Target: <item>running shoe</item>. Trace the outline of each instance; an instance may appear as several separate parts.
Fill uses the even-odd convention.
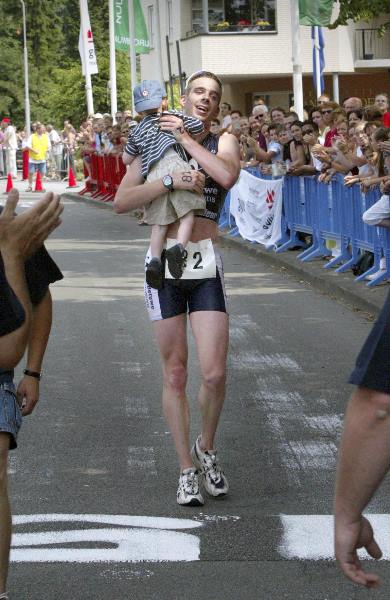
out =
[[[187,253],[182,244],[178,243],[165,251],[165,254],[168,265],[169,270],[173,278],[177,279],[181,279],[185,266],[185,262],[187,257]]]
[[[198,472],[193,468],[188,468],[183,470],[179,478],[179,483],[177,493],[177,503],[181,505],[192,506],[201,506],[205,503],[199,488],[199,481]]]
[[[191,455],[195,466],[199,471],[203,478],[203,484],[209,495],[216,497],[226,495],[228,491],[229,487],[228,481],[219,463],[216,451],[214,450],[203,451],[200,446],[201,435],[199,436],[191,450]]]
[[[161,290],[163,286],[163,281],[164,277],[162,261],[159,258],[155,257],[148,262],[146,269],[146,275],[145,273],[146,282],[149,286],[158,290]]]

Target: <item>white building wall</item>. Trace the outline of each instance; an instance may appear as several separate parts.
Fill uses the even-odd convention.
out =
[[[180,40],[182,69],[188,74],[200,69],[210,70],[225,78],[226,82],[255,77],[292,76],[292,42],[290,0],[277,0],[277,33],[243,34],[209,34],[186,38],[186,33],[191,30],[191,0],[173,0],[174,38],[170,44],[172,72],[177,75],[178,71],[175,40]],[[354,34],[355,24],[331,30],[324,28],[326,73],[351,73],[355,72],[354,57]],[[310,27],[300,27],[302,66],[303,74],[310,74],[312,70],[312,44]],[[160,12],[161,48],[163,63],[164,79],[168,80],[166,41],[167,27],[167,0],[159,0]],[[153,49],[150,54],[141,56],[142,78],[158,78],[156,53]],[[146,16],[148,6],[156,6],[156,0],[141,0]]]

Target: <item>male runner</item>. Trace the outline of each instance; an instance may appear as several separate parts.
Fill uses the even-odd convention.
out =
[[[218,237],[218,220],[227,190],[233,186],[239,176],[240,166],[239,145],[233,134],[225,134],[218,138],[209,132],[211,121],[218,112],[222,91],[222,83],[213,73],[200,71],[189,77],[181,103],[185,114],[196,117],[204,123],[205,131],[194,139],[185,131],[181,119],[172,115],[163,115],[160,121],[161,129],[172,132],[199,170],[174,173],[153,182],[143,183],[140,156],[133,162],[122,181],[114,202],[115,210],[119,213],[144,206],[173,188],[192,191],[205,196],[206,210],[202,216],[196,217],[188,252],[187,266],[181,280],[175,281],[166,277],[162,291],[145,286],[146,304],[152,321],[163,364],[163,409],[173,437],[180,464],[180,473],[177,501],[183,505],[202,505],[204,501],[199,486],[198,470],[202,473],[205,490],[212,496],[225,495],[228,490],[228,482],[218,462],[214,448],[214,439],[225,396],[226,364],[228,341],[228,318],[221,257],[215,245]],[[196,345],[202,376],[199,399],[202,416],[202,430],[191,451],[189,436],[189,409],[186,394],[188,348],[186,330],[187,310]],[[169,225],[167,238],[176,239],[178,222]]]

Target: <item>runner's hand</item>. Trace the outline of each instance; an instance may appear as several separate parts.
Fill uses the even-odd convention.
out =
[[[184,137],[189,135],[184,128],[184,124],[182,119],[174,115],[162,113],[159,121],[160,129],[164,131],[172,133],[177,141],[182,142]]]
[[[178,189],[186,190],[203,195],[203,190],[205,182],[205,175],[199,171],[192,169],[187,170],[189,171],[180,172],[176,172],[172,173],[173,187],[175,190]]]
[[[365,548],[369,555],[376,559],[380,559],[382,555],[381,550],[374,538],[374,533],[371,524],[365,517],[361,516],[359,520],[353,523],[342,523],[336,519],[335,528],[335,555],[342,571],[351,581],[369,588],[377,587],[379,584],[379,578],[376,574],[366,572],[363,568],[357,554],[358,548]]]

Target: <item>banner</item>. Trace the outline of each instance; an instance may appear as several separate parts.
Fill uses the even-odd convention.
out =
[[[113,2],[114,8],[115,48],[119,51],[129,53],[130,36],[129,35],[129,21],[128,0],[109,0]],[[150,52],[150,46],[147,29],[141,5],[139,0],[129,0],[134,2],[135,39],[135,50],[137,54]]]
[[[282,193],[283,179],[273,180],[260,179],[241,169],[239,180],[230,191],[230,211],[234,218],[240,234],[245,239],[263,244],[267,247],[275,246],[282,236],[281,226],[282,214]]]
[[[90,21],[88,7],[88,0],[80,0],[80,26],[79,43],[78,47],[81,59],[82,69],[82,73],[85,77],[87,66],[87,73],[90,75],[98,73],[98,69]],[[87,65],[85,65],[84,43],[86,47]]]
[[[334,0],[299,0],[299,9],[300,25],[309,26],[328,26],[331,21],[331,17]]]

